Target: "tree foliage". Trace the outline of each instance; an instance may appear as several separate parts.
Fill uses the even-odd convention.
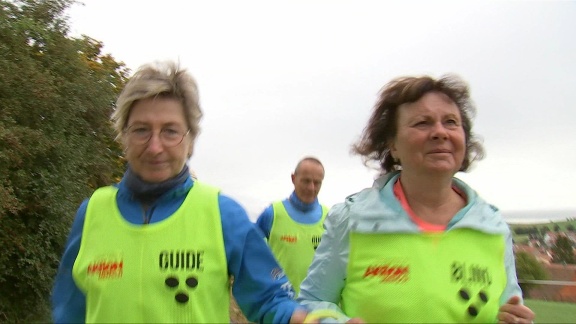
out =
[[[122,174],[121,150],[115,142],[109,118],[114,106],[114,101],[126,80],[129,70],[111,56],[102,52],[102,43],[89,37],[73,38],[68,36],[69,28],[65,11],[75,0],[24,0],[18,1],[0,0],[0,245],[4,249],[0,255],[0,321],[29,321],[46,314],[49,294],[65,240],[76,209],[83,198],[87,197],[97,187],[110,183]]]
[[[517,277],[519,281],[526,280],[544,280],[548,278],[548,275],[543,265],[532,255],[526,252],[519,252],[515,254],[516,265]],[[524,298],[528,298],[530,290],[534,288],[535,284],[521,282],[519,284],[523,292]]]
[[[555,224],[553,228],[554,228],[554,232],[560,232],[560,226],[557,224]]]
[[[555,245],[551,248],[553,260],[552,261],[553,263],[576,264],[576,259],[574,255],[574,249],[571,242],[569,238],[564,235],[559,235],[556,240]]]

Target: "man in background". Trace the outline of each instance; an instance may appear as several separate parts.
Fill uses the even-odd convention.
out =
[[[300,285],[306,275],[323,232],[323,222],[328,211],[327,207],[320,204],[317,197],[324,178],[324,167],[318,159],[313,157],[306,157],[299,161],[291,178],[294,185],[294,190],[288,199],[274,202],[264,210],[257,220],[256,224],[262,230],[266,237],[273,253],[282,267],[296,294],[300,292]]]

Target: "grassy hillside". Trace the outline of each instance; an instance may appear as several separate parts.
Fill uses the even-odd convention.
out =
[[[572,303],[550,302],[538,300],[528,299],[524,303],[533,310],[536,315],[534,322],[537,323],[576,323],[576,304]]]

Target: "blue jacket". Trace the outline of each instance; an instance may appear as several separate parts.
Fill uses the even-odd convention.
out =
[[[244,209],[235,201],[224,195],[220,195],[218,200],[222,223],[222,229],[229,274],[234,277],[233,294],[243,312],[251,322],[261,322],[288,323],[298,304],[290,298],[293,294],[286,277],[279,277],[271,275],[279,272],[279,267],[267,245],[262,239],[261,233],[248,218]],[[72,275],[72,269],[80,247],[88,198],[79,207],[68,238],[55,281],[52,294],[52,315],[55,323],[74,322],[85,322],[86,298],[76,285]],[[167,218],[179,208],[190,189],[195,184],[190,176],[183,184],[165,193],[146,210],[133,198],[123,179],[118,185],[117,205],[123,217],[130,223],[142,225],[147,218],[151,224]]]
[[[316,198],[314,202],[309,204],[302,202],[297,196],[294,191],[289,198],[283,200],[282,202],[289,216],[296,222],[304,224],[313,224],[319,221],[323,214],[322,206]],[[274,213],[272,204],[265,209],[257,219],[256,225],[257,224],[264,234],[266,238],[269,238],[274,218]]]
[[[341,299],[341,292],[346,282],[346,275],[349,251],[349,234],[351,230],[368,233],[373,232],[393,232],[416,233],[420,231],[417,225],[413,223],[393,193],[393,186],[400,173],[395,172],[377,179],[372,187],[348,197],[345,202],[332,207],[324,223],[325,230],[306,278],[301,285],[298,301],[310,311],[318,309],[330,309],[342,312],[337,305]],[[506,238],[505,245],[505,258],[504,262],[507,278],[507,283],[500,300],[501,305],[507,302],[510,297],[522,294],[517,281],[511,232],[496,208],[483,201],[474,191],[463,182],[454,177],[453,183],[466,194],[468,204],[453,217],[446,230],[457,228],[471,228],[488,233],[501,234]],[[357,220],[353,225],[349,223],[350,218]]]

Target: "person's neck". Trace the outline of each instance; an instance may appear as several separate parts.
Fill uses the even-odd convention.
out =
[[[465,203],[462,197],[455,192],[452,187],[452,181],[453,175],[420,175],[406,174],[402,172],[400,180],[407,201],[411,208],[417,216],[425,221],[433,224],[446,225],[460,209],[464,207]]]
[[[170,190],[183,183],[184,183],[189,176],[189,170],[186,164],[179,174],[171,178],[161,182],[154,183],[148,182],[144,180],[134,172],[129,164],[125,174],[125,178],[124,180],[128,189],[132,192],[134,198],[146,205],[150,205],[151,204],[162,195]]]
[[[304,202],[297,196],[295,191],[290,195],[289,200],[292,205],[293,206],[299,210],[303,211],[307,211],[311,210],[314,206],[317,200],[314,201],[310,203],[306,203]]]

